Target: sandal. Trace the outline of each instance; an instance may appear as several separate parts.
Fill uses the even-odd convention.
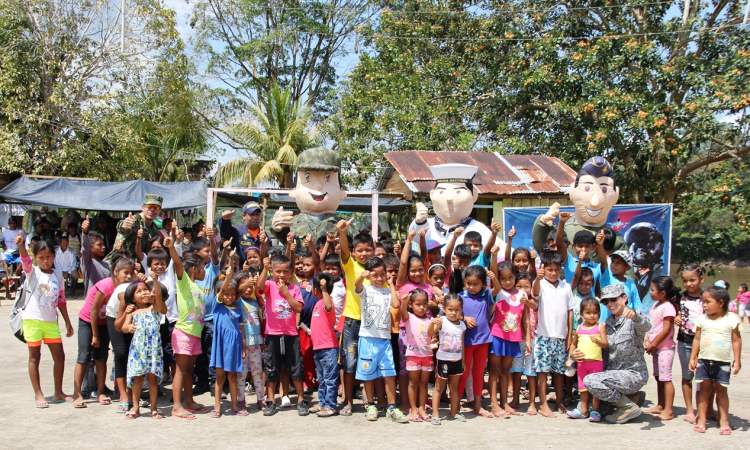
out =
[[[141,414],[133,411],[127,411],[129,412],[125,413],[125,418],[129,420],[135,419],[141,416]]]
[[[63,399],[54,399],[49,401],[48,403],[50,404],[54,404],[71,403],[73,400],[73,398],[69,396],[67,396]]]
[[[98,399],[98,403],[101,405],[110,405],[112,404],[111,399],[107,398],[102,398],[104,399]]]
[[[209,412],[209,411],[206,407],[202,405],[199,405],[195,408],[185,408],[185,410],[191,413],[196,414],[205,414]]]
[[[74,408],[79,409],[83,409],[87,408],[87,404],[84,402],[80,402],[76,403],[73,403]]]
[[[186,420],[194,420],[197,418],[196,415],[189,413],[183,413],[181,414],[172,414],[172,417],[179,419]]]
[[[577,408],[574,409],[567,412],[567,416],[572,419],[584,419],[588,418],[588,416],[580,412],[581,411]]]
[[[464,415],[462,414],[457,414],[457,415],[452,417],[448,417],[447,420],[451,421],[462,422],[466,422],[466,419]]]
[[[441,423],[442,419],[438,417],[433,417],[435,416],[431,417],[430,422],[433,425],[437,425],[437,426],[441,425]]]
[[[592,422],[601,422],[601,414],[597,411],[592,411],[589,416],[589,421]]]
[[[414,416],[409,419],[410,422],[420,423],[425,421],[419,416]]]
[[[49,408],[49,406],[48,402],[43,400],[44,401],[35,401],[35,407],[40,409],[44,409]]]
[[[727,436],[732,434],[732,429],[729,427],[722,427],[721,429],[720,427],[719,434],[722,435]]]
[[[510,417],[510,413],[507,412],[503,410],[504,411],[495,412],[491,414],[494,416],[494,417],[503,419],[508,418]]]
[[[164,414],[161,412],[157,410],[150,412],[151,417],[155,419],[161,419],[165,418]]]
[[[229,411],[225,414],[232,416],[248,416],[249,414],[246,410],[242,409],[238,409],[238,410]]]
[[[133,405],[129,403],[118,403],[118,405],[116,409],[116,413],[126,413]]]
[[[695,423],[697,418],[695,414],[688,414],[683,417],[683,420],[692,424],[694,424]]]
[[[495,418],[495,415],[489,411],[483,410],[478,413],[474,412],[474,415],[481,417],[493,419],[491,418]]]
[[[424,422],[430,421],[432,416],[430,414],[426,414],[424,415],[420,415],[420,416]]]
[[[344,406],[343,408],[339,410],[340,415],[343,416],[352,416],[352,408],[349,406]]]
[[[703,425],[695,425],[694,427],[694,431],[698,433],[706,433],[706,427]]]
[[[220,418],[222,414],[221,411],[217,410],[212,410],[209,417],[212,418],[216,419]]]

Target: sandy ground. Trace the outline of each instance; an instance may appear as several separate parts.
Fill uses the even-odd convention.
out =
[[[0,391],[0,448],[204,448],[277,447],[293,449],[344,448],[486,448],[509,445],[513,448],[655,448],[748,448],[748,422],[750,414],[750,366],[731,379],[730,396],[730,423],[737,427],[732,436],[720,436],[716,425],[710,421],[708,432],[702,435],[692,432],[692,426],[683,421],[684,408],[678,385],[675,412],[678,416],[670,422],[658,422],[645,415],[625,425],[596,424],[562,417],[552,419],[535,416],[514,417],[507,420],[476,418],[467,413],[467,423],[444,423],[439,427],[424,423],[395,424],[381,419],[375,423],[364,421],[362,404],[356,403],[353,417],[319,418],[315,416],[299,417],[295,408],[281,409],[274,417],[264,417],[252,406],[248,417],[223,417],[215,421],[204,414],[192,422],[170,418],[155,420],[145,416],[129,422],[111,406],[103,406],[91,400],[87,409],[74,409],[71,404],[51,405],[49,409],[36,409],[27,370],[27,348],[13,337],[7,327],[0,335],[0,367],[4,367]],[[63,338],[67,355],[64,386],[66,394],[72,394],[77,338]],[[52,394],[52,358],[44,348],[41,367],[42,386],[49,399]],[[653,378],[645,388],[648,406],[656,397],[656,386]],[[69,301],[69,308],[76,324],[81,301]],[[159,408],[168,415],[172,405],[166,396],[160,398]],[[10,301],[2,300],[0,315],[8,317]],[[208,393],[196,398],[205,405],[213,405],[213,400]],[[750,348],[750,331],[744,331],[745,349]],[[680,370],[675,360],[674,373],[678,378]],[[255,396],[248,396],[248,404],[254,404]],[[746,365],[748,350],[743,350]],[[526,411],[523,402],[520,411]],[[223,407],[229,409],[229,401]]]

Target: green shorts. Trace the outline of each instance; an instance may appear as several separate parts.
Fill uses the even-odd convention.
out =
[[[37,347],[41,346],[43,341],[46,345],[58,343],[62,343],[61,333],[60,333],[57,322],[48,322],[37,320],[32,320],[23,320],[22,328],[24,337],[29,347]]]

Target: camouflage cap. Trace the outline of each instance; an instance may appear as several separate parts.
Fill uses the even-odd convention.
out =
[[[143,205],[158,205],[160,208],[162,205],[163,199],[162,197],[155,194],[146,194],[143,201]]]
[[[341,170],[341,160],[337,152],[327,148],[320,147],[304,150],[298,157],[296,170],[334,171],[339,173]]]

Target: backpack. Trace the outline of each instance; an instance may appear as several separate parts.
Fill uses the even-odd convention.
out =
[[[26,275],[24,282],[19,288],[16,293],[16,297],[13,304],[9,318],[10,327],[15,337],[25,343],[26,341],[23,335],[23,313],[30,297],[38,285],[39,280],[35,273],[33,272]],[[59,280],[62,279],[62,272],[53,267],[53,273]],[[33,280],[33,286],[29,287]]]

